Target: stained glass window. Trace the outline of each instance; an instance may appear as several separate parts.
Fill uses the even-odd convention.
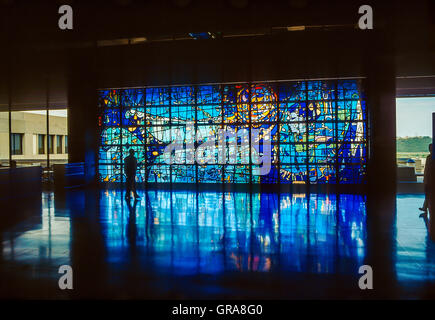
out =
[[[367,113],[362,80],[338,80],[294,81],[270,83],[202,85],[98,90],[100,140],[99,153],[99,175],[102,182],[124,182],[123,162],[130,149],[134,150],[138,163],[137,181],[155,183],[213,183],[314,184],[337,183],[347,184],[364,183],[367,165]],[[269,159],[270,165],[265,171],[265,159]]]

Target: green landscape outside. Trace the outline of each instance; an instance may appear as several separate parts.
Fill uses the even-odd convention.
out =
[[[396,149],[397,165],[401,167],[405,166],[410,167],[414,167],[416,175],[423,175],[426,157],[429,153],[428,146],[432,141],[432,113],[435,113],[435,97],[423,97],[421,98],[400,98],[396,99],[396,118],[397,138]]]

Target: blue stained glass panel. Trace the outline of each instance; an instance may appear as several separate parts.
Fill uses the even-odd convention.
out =
[[[195,94],[194,87],[188,86],[185,86],[181,87],[171,87],[171,105],[175,106],[176,105],[190,105],[195,104]]]
[[[221,183],[222,181],[222,175],[223,167],[220,165],[199,165],[198,168],[198,182],[203,183]]]
[[[219,104],[221,101],[221,97],[220,86],[212,85],[206,85],[204,86],[198,86],[197,91],[197,103],[201,105],[202,104]]]
[[[120,126],[120,113],[118,108],[107,108],[104,110],[103,117],[103,121],[102,123],[104,127],[119,126]]]
[[[146,105],[169,105],[170,97],[170,88],[146,88],[145,91],[145,97]]]
[[[307,145],[305,144],[281,144],[280,147],[280,162],[283,164],[305,164],[307,161]]]
[[[328,183],[361,183],[365,181],[367,157],[367,108],[364,96],[363,80],[343,80],[330,80],[300,81],[160,87],[121,89],[104,89],[98,91],[100,142],[99,150],[100,178],[101,182],[119,182],[123,180],[122,161],[132,149],[138,159],[137,182],[192,183],[307,183],[317,184]],[[236,134],[225,139],[223,158],[219,157],[219,134],[221,128]],[[270,155],[270,171],[262,174],[255,174],[262,165],[257,160]],[[164,155],[167,147],[177,162],[168,164]],[[201,164],[197,159],[211,160]],[[171,148],[175,142],[179,144],[175,150]],[[265,148],[270,142],[270,154]],[[236,152],[236,156],[230,156],[230,152]],[[259,136],[252,135],[259,132]]]

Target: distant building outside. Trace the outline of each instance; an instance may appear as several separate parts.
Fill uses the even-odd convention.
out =
[[[17,161],[17,166],[34,165],[46,166],[47,152],[50,154],[50,164],[59,164],[68,162],[68,147],[67,124],[67,117],[49,115],[49,135],[47,138],[46,115],[27,112],[12,112],[11,123],[11,147],[12,159]],[[8,130],[9,126],[8,121],[8,113],[3,111],[0,115],[0,166],[9,166],[9,159]]]

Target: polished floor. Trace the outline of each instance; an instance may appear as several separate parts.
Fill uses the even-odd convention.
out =
[[[47,298],[51,299],[84,298],[262,298],[428,298],[435,297],[435,243],[430,240],[424,219],[418,217],[418,208],[423,200],[423,195],[398,195],[390,226],[385,230],[375,231],[367,221],[369,206],[365,195],[236,193],[161,191],[140,192],[141,198],[138,202],[124,200],[123,192],[115,190],[97,191],[69,191],[65,194],[43,193],[40,214],[35,214],[22,222],[1,232],[0,273],[0,298]],[[360,290],[358,286],[359,266],[374,261],[374,290]],[[58,289],[59,266],[72,265],[74,278],[74,290]]]

